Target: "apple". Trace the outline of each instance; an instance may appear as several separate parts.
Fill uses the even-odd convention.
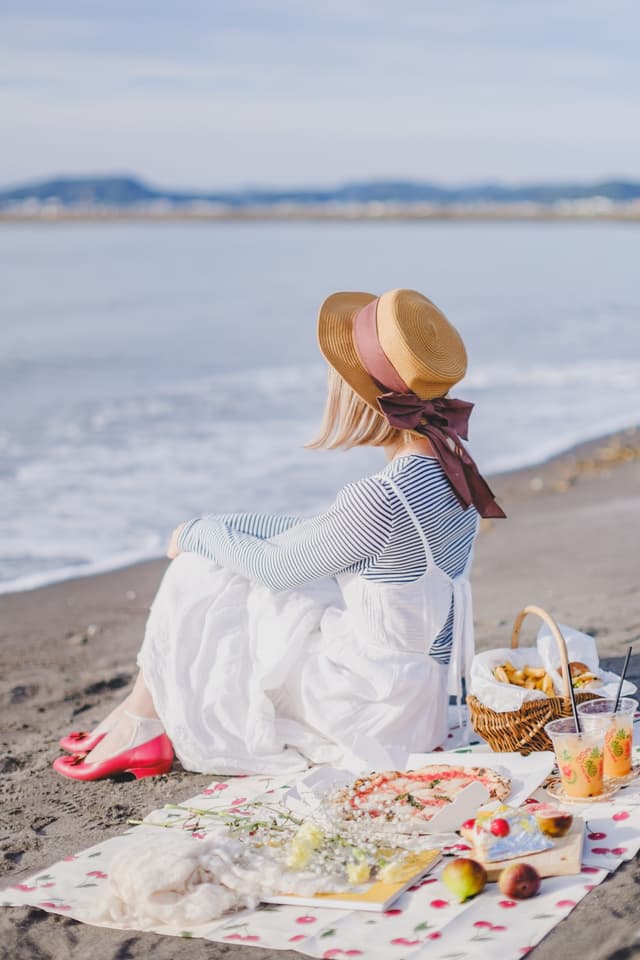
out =
[[[442,873],[441,879],[450,891],[458,898],[461,903],[481,892],[485,887],[487,880],[487,872],[481,864],[470,858],[457,858],[446,865]]]
[[[534,867],[529,864],[520,862],[511,864],[501,871],[498,881],[500,891],[506,896],[513,899],[527,899],[534,896],[538,892],[541,882],[540,876]]]

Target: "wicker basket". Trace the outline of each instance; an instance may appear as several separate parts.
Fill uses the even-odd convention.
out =
[[[572,716],[572,712],[569,688],[570,678],[567,650],[563,636],[554,620],[546,611],[536,606],[527,606],[518,614],[513,627],[511,639],[511,648],[518,648],[521,626],[528,613],[540,617],[549,627],[559,648],[564,686],[564,696],[527,701],[516,711],[496,712],[471,695],[467,699],[471,722],[474,729],[489,745],[494,752],[518,752],[525,754],[532,752],[552,749],[551,742],[544,730],[545,725],[555,719]],[[597,698],[597,693],[576,693],[576,701],[581,702]]]

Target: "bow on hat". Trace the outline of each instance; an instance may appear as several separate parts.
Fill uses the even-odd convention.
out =
[[[505,518],[505,513],[496,502],[492,492],[479,471],[475,462],[460,441],[468,439],[468,421],[474,404],[453,398],[420,399],[416,394],[388,392],[377,398],[378,405],[390,425],[399,429],[412,430],[428,437],[459,501],[465,508],[473,504],[483,518]]]

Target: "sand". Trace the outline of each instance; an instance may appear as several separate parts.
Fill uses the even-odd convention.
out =
[[[3,885],[14,883],[65,855],[123,831],[128,817],[138,817],[156,807],[196,794],[212,777],[185,773],[176,767],[170,775],[131,782],[72,783],[51,771],[59,736],[73,728],[89,728],[125,694],[132,679],[147,611],[167,562],[161,560],[0,598],[0,697],[2,712],[0,859]],[[493,478],[493,486],[508,514],[508,521],[485,521],[477,544],[473,580],[477,644],[479,648],[507,645],[514,616],[524,604],[539,604],[560,620],[596,636],[602,658],[620,658],[630,643],[640,641],[640,600],[638,592],[638,543],[640,539],[640,430],[631,430],[578,448],[541,466]],[[0,958],[146,958],[189,960],[227,956],[239,960],[272,956],[290,960],[299,954],[98,929],[25,907],[0,912]],[[627,864],[595,891],[530,954],[536,960],[578,956],[592,960],[640,956],[640,918],[634,905],[640,877],[639,860]],[[521,641],[531,642],[539,624],[528,617]],[[640,645],[632,664],[637,683],[640,672]]]

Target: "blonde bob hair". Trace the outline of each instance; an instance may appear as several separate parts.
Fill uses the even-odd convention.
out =
[[[304,447],[312,449],[324,449],[349,448],[368,445],[377,446],[399,443],[405,432],[389,425],[385,417],[370,406],[353,390],[331,365],[328,369],[328,389],[326,403],[318,435]]]

